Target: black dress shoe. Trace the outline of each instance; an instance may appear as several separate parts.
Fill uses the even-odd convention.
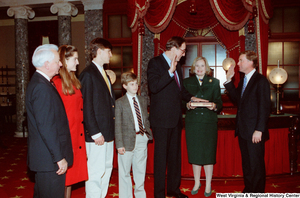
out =
[[[184,194],[183,195],[180,191],[180,193],[171,193],[166,195],[169,197],[182,198],[188,198],[188,196]]]

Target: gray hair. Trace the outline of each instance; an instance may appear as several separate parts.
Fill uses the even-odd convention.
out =
[[[35,50],[32,57],[32,64],[36,67],[42,67],[46,61],[51,62],[54,58],[54,54],[52,50],[54,50],[58,51],[58,47],[56,45],[52,44],[43,44],[45,45],[41,45],[35,49]]]

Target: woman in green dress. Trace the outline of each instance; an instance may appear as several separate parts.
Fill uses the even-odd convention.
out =
[[[217,113],[222,107],[222,103],[220,89],[219,80],[210,76],[209,75],[211,71],[206,59],[203,57],[197,57],[194,61],[190,71],[196,75],[185,79],[184,79],[183,83],[187,91],[196,97],[204,99],[212,103],[210,106],[203,107],[191,108],[190,103],[187,104],[188,109],[186,113],[185,121],[186,135],[186,139],[189,163],[192,163],[195,183],[191,194],[197,194],[199,189],[201,186],[200,180],[201,168],[203,166],[205,171],[206,179],[206,185],[204,195],[207,197],[211,195],[211,183],[213,171],[213,166],[216,162],[217,131]]]

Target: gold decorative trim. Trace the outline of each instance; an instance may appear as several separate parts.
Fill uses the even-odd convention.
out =
[[[177,6],[182,3],[188,0],[178,0],[177,5]]]
[[[262,73],[262,60],[261,45],[260,27],[260,23],[259,18],[260,18],[259,5],[257,8],[256,26],[256,30],[257,44],[258,61],[259,63],[259,73],[263,74]],[[256,0],[256,4],[258,5],[258,0]]]
[[[149,0],[146,0],[144,5],[141,7],[140,6],[136,1],[136,7],[138,7],[141,12],[146,9],[146,6],[149,2]]]
[[[267,12],[265,5],[264,0],[260,0],[262,9],[264,14],[267,19],[270,19],[270,17]]]
[[[222,48],[227,50],[226,46],[221,42],[215,34],[213,30],[213,28],[214,28],[218,25],[220,24],[219,23],[215,24],[213,27],[209,27],[212,33],[216,39],[219,44]]]
[[[243,28],[239,30],[239,36],[245,36],[245,31],[244,26]]]
[[[244,1],[250,5],[254,5],[253,4],[252,0],[246,0]]]
[[[154,38],[156,38],[160,40],[160,33],[156,33],[155,35],[154,33]]]
[[[134,28],[133,27],[136,23],[138,16],[137,11],[136,11],[133,21],[130,26],[130,28]]]
[[[137,72],[137,77],[138,83],[140,86],[141,78],[141,60],[142,46],[141,48],[142,42],[142,36],[140,35],[138,35],[138,57]]]

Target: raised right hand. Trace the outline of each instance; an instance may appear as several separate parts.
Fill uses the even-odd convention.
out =
[[[176,58],[178,56],[175,55],[171,62],[170,70],[169,68],[170,73],[174,73],[175,72],[177,63]]]
[[[227,82],[231,81],[231,80],[235,73],[234,68],[236,67],[233,65],[231,65],[228,70],[227,74],[226,75]]]

